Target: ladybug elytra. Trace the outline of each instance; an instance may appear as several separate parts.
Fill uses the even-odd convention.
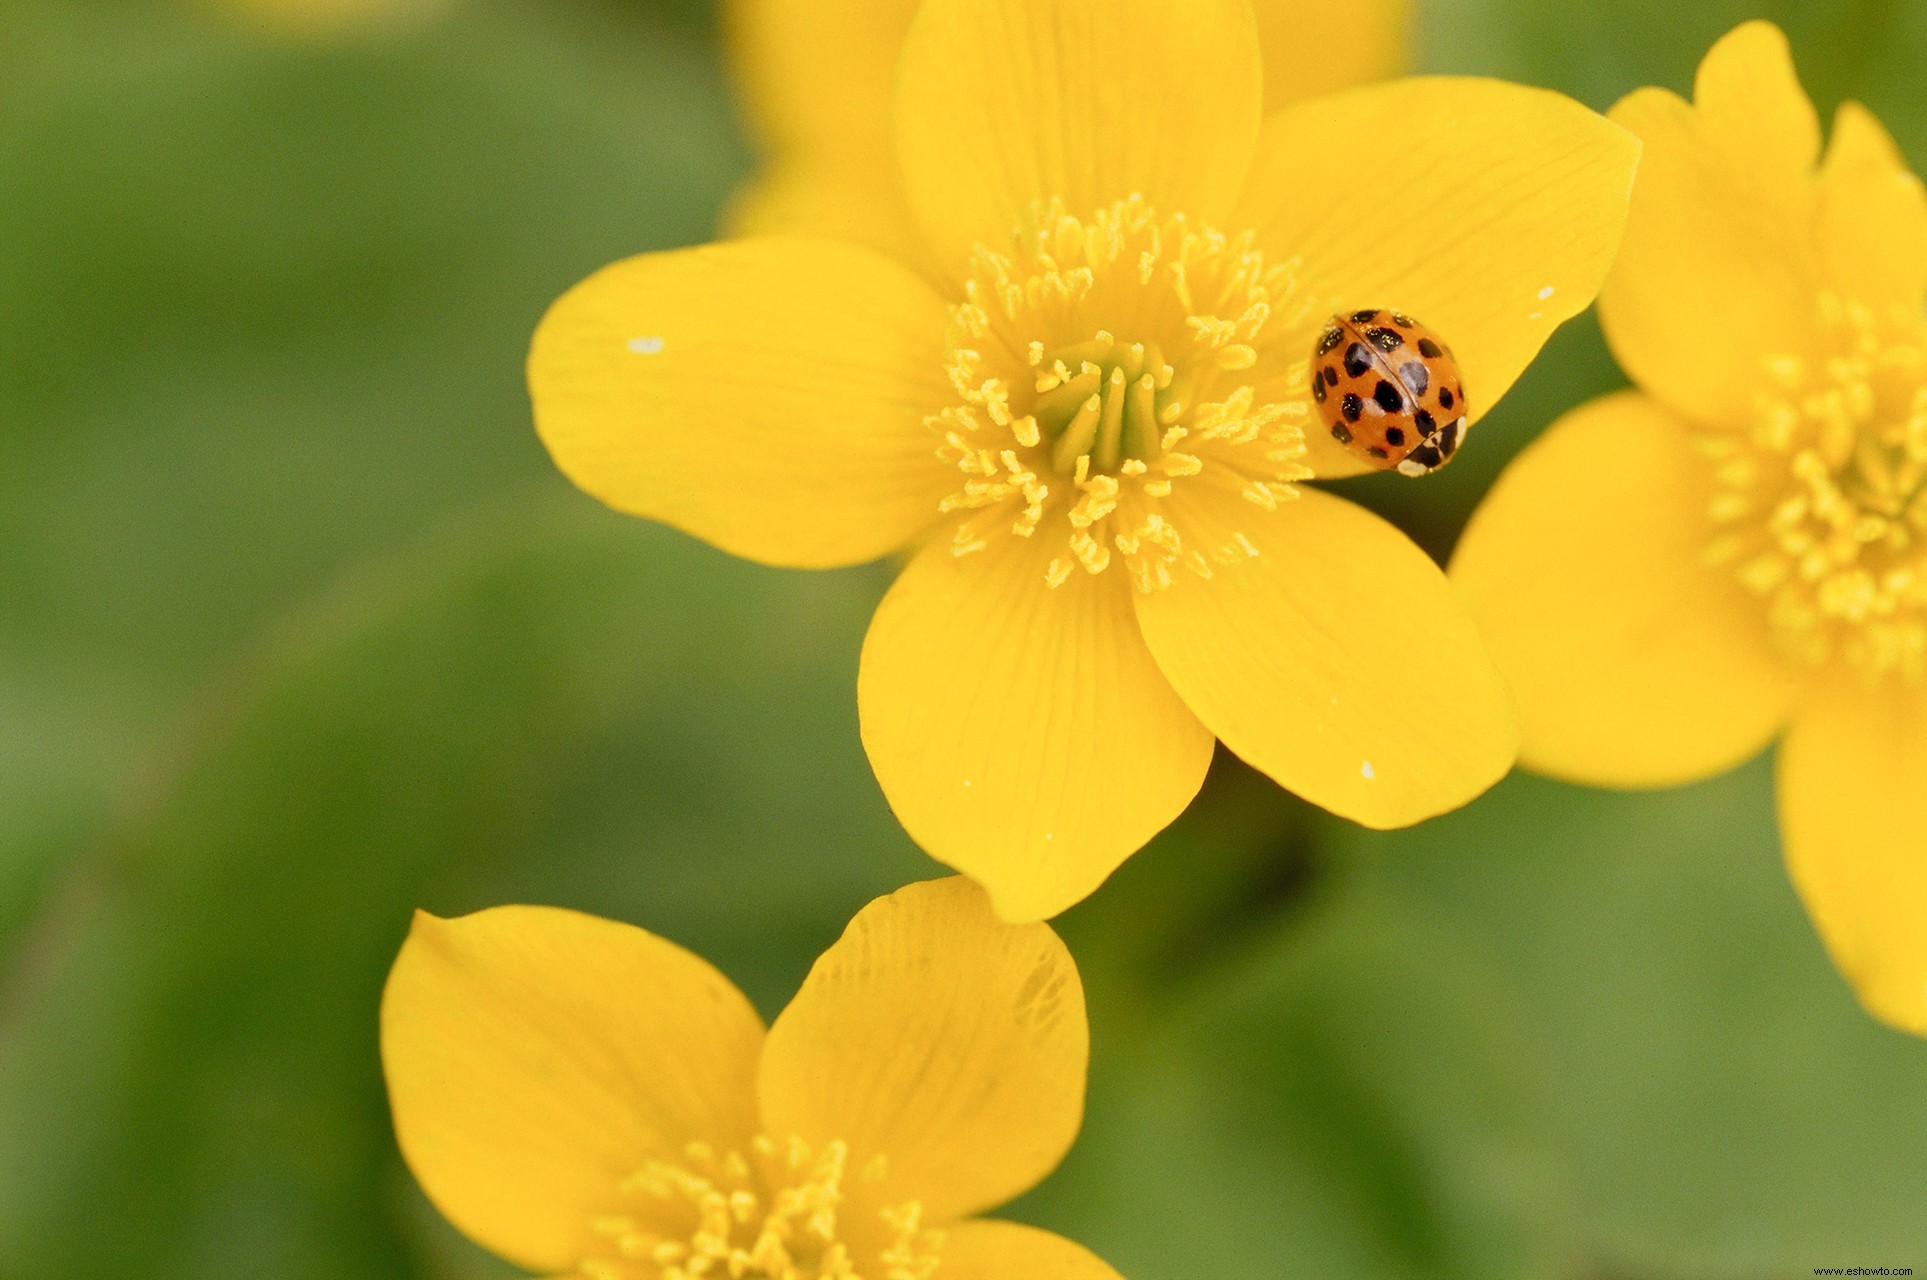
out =
[[[1454,455],[1466,431],[1466,406],[1462,377],[1450,348],[1432,331],[1403,312],[1370,308],[1331,317],[1316,340],[1311,367],[1311,389],[1324,424],[1333,437],[1372,467],[1417,477],[1439,469]]]

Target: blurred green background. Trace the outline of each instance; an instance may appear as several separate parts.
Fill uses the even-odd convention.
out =
[[[554,295],[607,260],[702,239],[749,158],[732,115],[713,8],[702,0],[441,0],[395,18],[295,36],[184,1],[6,0],[0,34],[0,1278],[481,1279],[506,1273],[439,1224],[394,1154],[376,1059],[374,1003],[413,906],[450,914],[509,900],[560,903],[638,922],[711,956],[772,1014],[851,913],[872,895],[936,871],[895,828],[858,749],[853,692],[857,647],[884,571],[805,575],[753,568],[662,529],[608,515],[555,476],[531,432],[520,372],[528,332]],[[1096,1052],[1087,1130],[1060,1174],[1009,1212],[1085,1240],[1135,1280],[1365,1276],[1405,1280],[1757,1280],[1852,1265],[1927,1268],[1927,1046],[1869,1023],[1829,967],[1780,871],[1767,762],[1679,792],[1616,796],[1516,777],[1456,816],[1382,836],[1316,814],[1226,759],[1191,813],[1062,923],[1089,983]],[[1859,97],[1927,164],[1927,6],[1916,0],[1429,0],[1415,42],[1418,65],[1554,85],[1600,108],[1643,82],[1684,89],[1704,48],[1744,17],[1780,20],[1822,108]],[[1457,466],[1424,486],[1372,479],[1348,486],[1442,554],[1503,461],[1560,411],[1619,381],[1589,319],[1563,332]]]

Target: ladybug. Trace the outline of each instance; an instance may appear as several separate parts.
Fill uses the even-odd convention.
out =
[[[1311,364],[1311,390],[1325,425],[1335,439],[1372,467],[1417,477],[1435,471],[1451,459],[1465,435],[1467,408],[1460,370],[1451,351],[1432,330],[1399,311],[1369,309],[1331,317],[1317,339]]]

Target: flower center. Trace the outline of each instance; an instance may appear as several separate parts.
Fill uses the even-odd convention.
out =
[[[575,1274],[589,1280],[930,1280],[940,1261],[944,1233],[923,1228],[920,1203],[865,1208],[886,1170],[881,1156],[853,1175],[846,1142],[832,1141],[816,1151],[795,1137],[783,1143],[758,1135],[745,1154],[691,1142],[680,1162],[652,1161],[619,1184],[619,1208],[591,1223],[602,1247],[579,1263]]]
[[[963,484],[942,504],[945,512],[969,512],[953,533],[953,551],[968,555],[1002,534],[1061,540],[1046,576],[1058,586],[1079,569],[1094,574],[1122,561],[1140,591],[1166,586],[1179,565],[1205,576],[1255,553],[1242,534],[1181,529],[1168,501],[1179,484],[1227,490],[1266,510],[1295,495],[1294,482],[1311,477],[1303,462],[1311,307],[1294,296],[1295,263],[1268,263],[1249,234],[1232,238],[1178,214],[1160,215],[1134,196],[1080,219],[1056,201],[1038,210],[1005,251],[978,245],[946,338],[946,369],[958,400],[928,420],[940,438],[939,456],[960,468]]]
[[[1927,317],[1904,308],[1885,315],[1825,294],[1818,303],[1831,354],[1817,360],[1788,355],[1770,358],[1754,416],[1742,432],[1704,432],[1699,442],[1714,471],[1717,492],[1710,511],[1718,532],[1708,550],[1709,562],[1732,567],[1742,583],[1766,602],[1776,642],[1794,659],[1812,665],[1842,660],[1872,678],[1895,674],[1917,682],[1927,670]]]

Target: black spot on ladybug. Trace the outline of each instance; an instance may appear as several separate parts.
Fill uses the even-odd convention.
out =
[[[1463,418],[1447,424],[1440,437],[1440,444],[1444,454],[1448,456],[1454,452],[1458,446]]]
[[[1369,323],[1378,316],[1378,310],[1361,310],[1351,314],[1350,318],[1353,323],[1362,325]]]
[[[1349,445],[1353,438],[1352,433],[1344,423],[1334,423],[1331,428],[1331,435],[1342,444]]]
[[[1410,460],[1428,469],[1436,468],[1443,463],[1444,458],[1437,446],[1426,444],[1414,449],[1408,456]]]
[[[1344,357],[1344,364],[1347,374],[1355,378],[1362,377],[1371,366],[1370,357],[1365,346],[1359,343],[1353,343],[1348,347]]]
[[[1374,445],[1369,447],[1367,451],[1370,455],[1381,459],[1389,457],[1388,451],[1383,447]]]
[[[1393,447],[1399,447],[1404,444],[1405,436],[1403,429],[1395,426],[1385,428],[1384,437],[1386,442]]]
[[[1401,365],[1399,369],[1400,376],[1415,399],[1423,397],[1427,393],[1430,383],[1430,370],[1422,361],[1410,361]]]
[[[1441,388],[1439,395],[1439,404],[1445,409],[1449,410],[1453,408],[1455,402],[1453,393],[1450,388]]]
[[[1324,379],[1328,386],[1332,387],[1336,387],[1341,379],[1336,366],[1327,366],[1324,371]]]
[[[1401,413],[1405,406],[1404,397],[1396,385],[1389,381],[1379,380],[1374,391],[1373,398],[1377,405],[1387,413]]]
[[[1320,404],[1325,403],[1328,393],[1326,385],[1322,378],[1315,376],[1312,383],[1312,390],[1315,400]]]
[[[1436,342],[1429,338],[1421,338],[1417,343],[1420,353],[1428,358],[1436,359],[1443,354],[1442,350]]]
[[[1415,414],[1414,423],[1423,437],[1429,438],[1432,434],[1436,424],[1435,419],[1430,412],[1422,409]]]
[[[1402,328],[1409,329],[1415,327],[1416,321],[1408,315],[1396,311],[1391,313],[1391,317],[1394,324]]]
[[[1346,419],[1350,422],[1357,422],[1363,411],[1363,402],[1360,397],[1355,394],[1346,394],[1341,403],[1341,409]]]
[[[1333,327],[1326,330],[1321,337],[1316,354],[1321,355],[1327,354],[1337,347],[1343,340],[1343,333],[1339,328]]]
[[[1403,345],[1403,337],[1390,329],[1382,327],[1374,327],[1366,330],[1364,335],[1382,352],[1389,353],[1396,350]]]

